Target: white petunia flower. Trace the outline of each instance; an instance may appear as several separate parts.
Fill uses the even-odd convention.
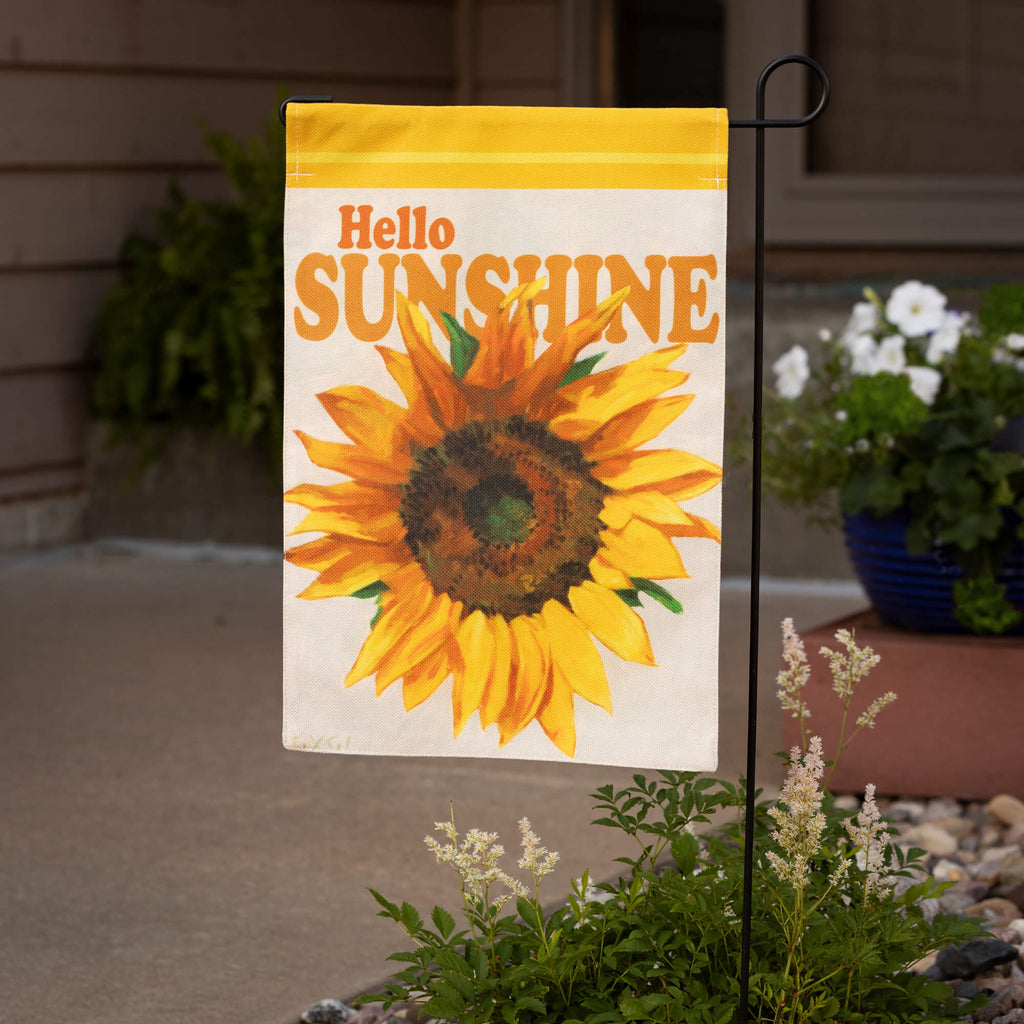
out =
[[[1005,343],[1006,347],[1010,350],[1016,352],[1024,351],[1024,334],[1016,333],[1012,333],[1006,336]]]
[[[942,359],[955,353],[959,345],[962,333],[963,319],[959,313],[953,312],[946,312],[942,323],[929,339],[926,354],[927,362],[933,365],[940,363]]]
[[[776,375],[776,389],[781,396],[787,399],[794,399],[800,396],[810,376],[808,352],[801,345],[797,344],[772,364],[772,368]]]
[[[842,345],[851,357],[850,371],[856,375],[870,375],[875,372],[874,367],[878,346],[874,338],[869,334],[859,334],[848,338],[844,337]]]
[[[942,324],[947,298],[933,286],[924,284],[920,281],[912,280],[897,286],[892,292],[886,304],[885,311],[886,319],[900,330],[906,336],[917,337],[938,329]]]
[[[883,372],[898,374],[906,367],[905,345],[905,339],[902,335],[896,334],[882,339],[879,344],[872,363],[872,374]]]
[[[942,375],[938,370],[931,367],[915,366],[906,366],[903,372],[909,377],[911,390],[919,399],[929,406],[933,404],[942,383]]]
[[[875,304],[869,301],[861,301],[854,304],[850,317],[842,333],[843,340],[874,331],[878,326],[878,310]]]

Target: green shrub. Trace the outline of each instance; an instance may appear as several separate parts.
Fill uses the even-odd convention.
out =
[[[221,165],[235,194],[231,200],[190,199],[176,183],[170,185],[165,205],[156,212],[151,232],[130,234],[121,250],[121,275],[104,300],[91,340],[94,369],[91,390],[92,412],[110,424],[114,438],[140,444],[144,461],[155,457],[176,429],[200,426],[260,449],[272,468],[279,464],[282,427],[284,131],[275,117],[262,137],[243,144],[222,133],[204,129],[206,143]]]

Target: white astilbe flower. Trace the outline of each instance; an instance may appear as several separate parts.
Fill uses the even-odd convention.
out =
[[[833,887],[838,885],[844,881],[848,875],[851,861],[847,858],[841,858],[836,864],[829,876],[829,886]]]
[[[872,367],[872,374],[887,372],[894,374],[900,373],[906,365],[905,344],[905,338],[899,334],[884,337],[880,342],[874,356]]]
[[[1018,333],[1010,333],[1005,338],[1004,342],[1008,350],[1015,352],[1024,352],[1024,334]]]
[[[911,390],[915,396],[930,407],[934,402],[942,383],[942,375],[938,370],[931,367],[917,366],[906,366],[904,372],[909,378]]]
[[[875,364],[879,345],[871,334],[861,334],[844,338],[842,344],[850,358],[850,371],[855,375],[867,376],[875,373]]]
[[[927,345],[925,358],[929,364],[936,365],[949,356],[955,354],[959,345],[962,333],[963,323],[963,318],[961,314],[951,311],[947,311],[940,326],[930,337]]]
[[[885,318],[904,335],[910,337],[918,337],[936,330],[942,325],[947,299],[940,291],[933,286],[912,279],[894,288],[885,306]]]
[[[524,816],[518,823],[521,839],[523,854],[517,863],[519,868],[530,872],[536,883],[553,870],[559,859],[559,852],[550,852],[540,844],[540,840],[533,832],[529,820]]]
[[[807,751],[802,756],[798,747],[792,748],[789,766],[779,801],[768,810],[778,826],[772,833],[772,838],[782,850],[781,854],[769,850],[766,856],[779,878],[801,892],[806,886],[810,876],[809,862],[821,851],[821,840],[826,824],[826,818],[821,809],[823,794],[819,784],[825,769],[821,738],[815,735],[809,742]]]
[[[875,303],[870,301],[861,301],[854,304],[849,320],[843,330],[842,335],[844,342],[848,339],[874,331],[879,325],[879,312]]]
[[[526,896],[529,892],[522,883],[499,868],[498,862],[505,852],[498,840],[498,834],[470,828],[461,843],[453,821],[435,823],[435,828],[450,840],[442,846],[433,836],[425,836],[424,841],[439,863],[449,864],[459,877],[461,886],[466,893],[476,898],[489,899],[489,886],[499,882],[517,896]],[[494,904],[500,907],[510,896],[506,894],[494,900]]]
[[[808,352],[801,345],[797,344],[774,362],[772,368],[776,375],[776,389],[782,397],[791,400],[800,396],[810,376]]]
[[[792,717],[801,720],[811,717],[811,713],[803,698],[802,691],[810,676],[810,667],[807,661],[804,644],[796,630],[792,618],[787,618],[782,621],[783,643],[783,659],[786,667],[777,674],[777,695],[783,709],[792,713]]]
[[[881,710],[896,700],[897,696],[895,692],[890,690],[884,694],[874,699],[868,707],[857,719],[857,723],[858,728],[874,728],[877,717]]]
[[[835,637],[845,649],[846,653],[832,650],[824,646],[820,648],[820,653],[827,661],[833,677],[833,689],[840,698],[845,699],[851,697],[857,683],[862,679],[879,663],[880,659],[869,645],[861,648],[856,645],[853,634],[848,629],[841,629],[836,632]]]
[[[858,863],[866,871],[865,886],[865,899],[873,893],[881,897],[885,895],[895,882],[893,878],[883,877],[881,873],[885,865],[885,852],[889,844],[888,832],[875,801],[875,785],[870,783],[866,786],[863,804],[859,813],[845,822],[845,828],[857,852]]]

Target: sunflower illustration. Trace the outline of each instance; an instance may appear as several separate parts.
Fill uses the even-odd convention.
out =
[[[641,594],[679,613],[681,606],[658,581],[688,577],[673,538],[720,539],[716,525],[678,506],[720,482],[720,467],[684,450],[642,448],[689,407],[693,394],[667,394],[687,382],[688,374],[669,368],[688,346],[664,346],[630,362],[595,373],[602,352],[580,358],[581,351],[600,338],[629,291],[618,292],[570,325],[538,354],[532,302],[545,283],[542,279],[509,291],[476,339],[447,313],[441,313],[450,341],[450,362],[435,348],[425,314],[398,295],[398,321],[406,351],[376,346],[407,404],[405,408],[362,386],[339,386],[316,396],[351,444],[320,440],[296,431],[313,463],[349,478],[334,485],[299,484],[284,496],[310,510],[292,533],[320,532],[324,536],[286,551],[287,560],[318,575],[298,596],[307,599],[350,597],[373,599],[378,606],[367,637],[345,681],[347,687],[375,675],[377,696],[400,679],[406,711],[420,705],[451,677],[454,736],[477,711],[483,730],[495,723],[502,746],[535,720],[561,752],[575,755],[575,696],[611,712],[611,693],[596,640],[620,658],[652,667],[656,660],[642,616]]]

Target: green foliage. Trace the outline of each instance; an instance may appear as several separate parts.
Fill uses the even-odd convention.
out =
[[[903,337],[906,366],[937,381],[937,392],[929,403],[913,391],[908,373],[854,366],[857,341],[869,337],[875,344],[900,333],[886,318],[884,303],[869,289],[864,293],[876,311],[874,326],[850,325],[841,337],[822,341],[807,385],[795,399],[772,393],[765,404],[764,487],[785,503],[804,506],[813,520],[826,521],[834,517],[835,497],[842,512],[884,516],[898,512],[909,516],[908,549],[920,554],[940,544],[968,577],[956,590],[957,616],[975,632],[999,632],[1020,620],[995,580],[1000,560],[1012,547],[1024,509],[1024,454],[1000,449],[997,437],[1009,418],[1024,415],[1024,284],[1000,285],[986,291],[977,322],[962,322],[953,348],[937,353],[930,348],[932,333]]]
[[[450,339],[450,360],[453,371],[458,379],[463,379],[471,367],[477,355],[480,343],[478,339],[471,334],[450,314],[442,311],[440,314]]]
[[[431,913],[431,928],[410,905],[393,903],[374,891],[382,916],[397,922],[415,946],[390,958],[406,965],[383,990],[360,1001],[420,999],[427,1014],[464,1024],[552,1022],[590,1024],[630,1024],[638,1021],[731,1024],[737,1012],[744,841],[739,821],[745,787],[681,772],[662,772],[653,780],[637,773],[628,787],[604,786],[593,794],[600,816],[593,824],[619,830],[637,844],[637,855],[619,858],[629,869],[619,880],[592,888],[587,875],[573,882],[568,903],[545,915],[537,898],[519,897],[515,915],[503,915],[498,903],[469,898],[464,902],[469,928],[457,931],[454,917],[438,907]],[[793,887],[774,874],[766,853],[780,850],[771,836],[766,803],[757,807],[751,950],[751,1021],[836,1024],[944,1021],[960,1012],[950,987],[909,972],[908,966],[932,950],[979,935],[977,922],[940,914],[927,922],[918,903],[943,889],[929,879],[900,893],[866,894],[866,872],[854,863],[844,819],[826,796],[827,828],[797,918]],[[890,876],[909,876],[922,851],[906,856],[896,847],[888,847],[883,870]],[[692,830],[724,812],[737,822],[699,840]],[[850,861],[846,877],[837,884],[829,875],[841,859]],[[796,921],[796,942],[786,943]]]
[[[979,319],[985,331],[990,335],[1003,336],[1013,333],[1024,333],[1024,285],[1014,283],[997,285],[989,289],[985,295],[979,315]]]
[[[262,139],[243,144],[222,133],[205,130],[206,143],[220,163],[236,195],[232,200],[196,200],[173,183],[149,233],[133,233],[121,247],[121,277],[105,298],[91,338],[95,369],[91,386],[92,412],[113,425],[115,436],[139,442],[151,457],[173,431],[183,426],[202,426],[263,450],[271,467],[279,462],[282,425],[283,293],[282,233],[284,188],[283,130],[275,116]]]

